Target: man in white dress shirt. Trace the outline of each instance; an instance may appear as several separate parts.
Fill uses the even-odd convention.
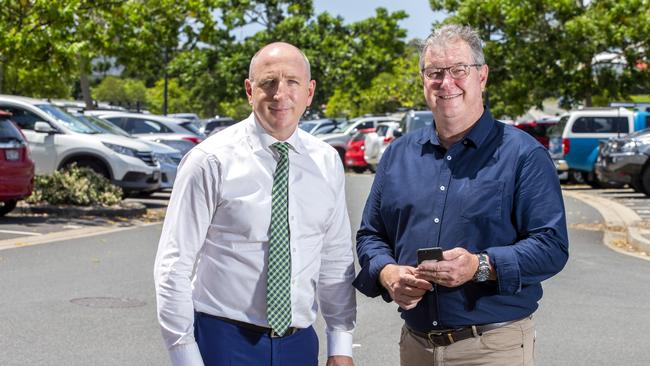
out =
[[[273,43],[264,47],[252,58],[245,88],[253,112],[247,119],[212,136],[189,152],[179,167],[160,239],[154,272],[159,322],[173,365],[318,365],[318,340],[312,327],[319,306],[327,327],[327,365],[352,365],[352,337],[356,316],[355,294],[351,283],[354,278],[353,256],[350,227],[345,201],[343,168],[339,156],[332,147],[298,128],[297,123],[314,96],[315,81],[311,80],[309,62],[300,50],[288,43]],[[277,287],[286,299],[284,308],[266,304],[274,299]],[[287,254],[283,260],[270,260],[270,248],[280,251],[283,246]],[[278,286],[275,277],[282,278],[281,273],[286,273],[286,286]],[[278,225],[276,206],[281,207],[278,216],[286,219]],[[271,232],[286,233],[283,238]],[[285,320],[283,326],[276,319]]]

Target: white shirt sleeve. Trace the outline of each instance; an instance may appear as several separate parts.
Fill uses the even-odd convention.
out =
[[[345,193],[345,175],[337,154],[332,173],[334,177],[336,193],[336,202],[334,212],[326,230],[321,257],[321,268],[318,286],[318,296],[322,315],[326,323],[326,329],[328,345],[328,356],[339,355],[352,356],[352,335],[356,321],[356,306],[355,291],[351,284],[355,275],[350,223],[347,211]]]
[[[186,155],[178,168],[178,172],[166,214],[154,267],[154,275],[158,317],[165,343],[169,351],[172,365],[203,365],[198,347],[193,336],[194,328],[194,309],[192,295],[191,278],[198,254],[204,243],[209,226],[218,204],[219,181],[219,165],[215,158],[196,148]]]

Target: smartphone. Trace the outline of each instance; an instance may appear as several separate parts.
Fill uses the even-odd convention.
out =
[[[426,260],[439,260],[437,261],[443,260],[443,249],[440,247],[433,247],[431,248],[422,248],[417,250],[417,261],[418,265]]]

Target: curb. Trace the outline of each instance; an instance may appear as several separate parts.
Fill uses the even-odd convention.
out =
[[[605,245],[616,251],[643,259],[650,260],[647,254],[650,254],[650,240],[644,237],[641,233],[643,229],[636,227],[643,221],[634,210],[627,207],[612,200],[595,195],[572,191],[563,190],[563,195],[579,200],[591,206],[597,210],[603,218],[605,222],[605,230],[603,241]],[[622,240],[624,241],[638,253],[633,253],[623,250],[615,243]]]
[[[147,210],[146,206],[139,202],[123,202],[118,205],[110,206],[84,206],[62,205],[51,205],[47,204],[35,205],[29,205],[23,204],[16,207],[15,212],[23,214],[44,214],[55,215],[67,218],[76,218],[86,216],[117,217],[124,217],[129,218],[141,216],[145,214]]]

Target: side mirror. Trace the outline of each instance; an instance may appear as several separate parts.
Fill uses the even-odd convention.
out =
[[[393,131],[393,136],[394,138],[398,138],[402,136],[403,134],[402,129],[400,128],[397,129]]]
[[[58,131],[49,124],[43,121],[39,121],[35,123],[34,127],[34,131],[37,132],[50,134],[54,134]]]

